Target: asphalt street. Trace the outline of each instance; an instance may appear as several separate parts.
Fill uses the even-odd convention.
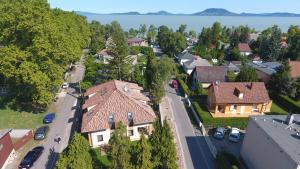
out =
[[[85,68],[81,63],[77,66],[75,72],[72,74],[70,82],[71,86],[67,90],[66,94],[57,101],[56,105],[57,109],[55,121],[50,126],[50,130],[43,144],[44,148],[45,148],[44,152],[32,168],[36,169],[54,169],[59,152],[60,153],[67,147],[69,140],[78,125],[78,118],[76,117],[77,113],[74,111],[78,111],[79,103],[77,98],[79,94],[74,87],[72,89],[73,84],[78,83],[83,77]],[[61,142],[59,143],[54,140],[61,136]]]
[[[168,99],[170,105],[170,109],[173,114],[176,130],[179,137],[179,141],[181,145],[183,151],[186,169],[214,169],[216,168],[214,159],[203,136],[202,136],[201,132],[196,129],[192,124],[189,118],[187,111],[186,111],[182,97],[177,94],[175,90],[168,85],[166,88],[166,95]]]

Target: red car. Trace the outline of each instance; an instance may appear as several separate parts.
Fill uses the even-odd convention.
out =
[[[172,82],[172,85],[174,89],[178,89],[178,81],[174,79]]]

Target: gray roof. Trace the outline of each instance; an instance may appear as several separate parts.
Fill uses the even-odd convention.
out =
[[[234,61],[236,62],[225,62],[223,65],[228,67],[228,71],[232,71],[239,72],[240,70],[241,63]]]
[[[195,58],[194,59],[183,63],[183,66],[188,69],[193,69],[198,66],[213,66],[205,59],[203,59],[199,57]]]
[[[274,115],[260,116],[250,117],[250,120],[254,122],[260,129],[264,130],[267,135],[268,135],[270,139],[274,141],[282,151],[286,153],[289,157],[293,159],[293,161],[300,162],[300,135],[297,135],[297,132],[300,132],[300,115],[299,114],[295,115],[294,114],[294,119],[293,124],[288,126],[285,122],[285,120],[287,116],[283,115]],[[291,129],[288,128],[291,127]]]
[[[193,73],[196,71],[197,73],[197,77],[196,77],[198,82],[207,83],[214,83],[217,82],[215,81],[226,82],[226,78],[228,69],[226,66],[200,66],[196,67]]]
[[[255,69],[265,73],[265,74],[270,75],[271,75],[277,72],[277,70],[276,69],[280,67],[282,64],[278,62],[273,62],[257,63],[249,63],[251,62],[245,64],[251,67],[255,68]]]
[[[1,130],[0,131],[0,139],[6,135],[7,133],[11,131],[11,129],[3,129]]]
[[[180,53],[178,57],[180,60],[183,59],[190,59],[191,60],[195,58],[196,57],[188,52],[182,52],[184,53]]]

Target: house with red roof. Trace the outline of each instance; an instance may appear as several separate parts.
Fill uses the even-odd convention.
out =
[[[289,61],[290,71],[290,76],[293,78],[299,78],[300,76],[300,61]]]
[[[250,47],[247,43],[239,43],[238,46],[239,50],[241,55],[246,56],[247,56],[253,53],[252,52],[252,51]]]
[[[134,37],[136,38],[131,38],[127,40],[128,45],[131,46],[148,46],[147,42],[144,40],[145,39]]]
[[[215,83],[209,87],[208,98],[208,109],[213,117],[247,117],[253,115],[262,115],[266,112],[270,112],[272,104],[265,86],[264,82],[231,82],[225,83],[219,82],[221,83]]]
[[[143,88],[134,83],[125,82],[123,81],[113,80],[108,82],[89,88],[84,95],[85,98],[85,102],[82,107],[84,113],[83,115],[81,132],[87,135],[91,147],[97,147],[108,144],[111,134],[114,130],[117,123],[120,122],[126,126],[127,132],[127,136],[132,140],[139,140],[142,133],[144,133],[146,137],[150,135],[153,129],[152,124],[156,118],[154,111],[148,103],[150,99],[142,93]]]

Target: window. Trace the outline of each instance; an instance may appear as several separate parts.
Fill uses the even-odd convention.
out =
[[[255,103],[252,107],[252,111],[257,112],[258,110],[258,108],[256,104]]]
[[[130,122],[133,118],[132,112],[128,112],[128,119]]]
[[[236,112],[237,108],[237,105],[231,105],[230,110],[230,111],[235,112]]]
[[[109,116],[109,120],[108,118],[109,123],[113,123],[114,122],[114,118],[113,113],[110,113]]]
[[[98,142],[102,142],[103,140],[103,135],[97,135],[97,138]]]
[[[134,131],[132,130],[128,130],[128,136],[133,136],[134,135]]]

